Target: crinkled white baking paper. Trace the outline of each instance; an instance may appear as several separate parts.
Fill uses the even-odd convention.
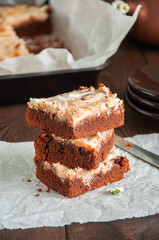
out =
[[[140,160],[125,152],[126,155],[130,161],[131,170],[125,174],[125,178],[119,182],[114,183],[92,191],[78,197],[71,199],[65,197],[52,190],[48,193],[46,192],[47,187],[36,178],[35,171],[35,166],[33,161],[34,151],[33,142],[13,143],[1,142],[0,143],[0,229],[7,228],[11,229],[22,228],[22,229],[46,226],[62,226],[76,222],[82,223],[89,222],[109,221],[135,217],[141,217],[155,214],[159,212],[159,169],[141,160]],[[148,135],[139,135],[128,139],[140,146],[157,154],[159,154],[159,134],[152,134]],[[120,188],[124,190],[116,195],[112,195],[109,191],[110,188]],[[42,188],[42,192],[38,192],[38,188]],[[34,196],[39,193],[38,197]],[[31,182],[26,181],[31,179]]]
[[[105,2],[100,0],[49,0],[50,3],[53,9],[53,22],[54,36],[57,37],[64,42],[66,47],[71,50],[71,53],[64,49],[57,49],[49,48],[42,51],[41,53],[34,56],[24,56],[8,59],[0,62],[0,75],[5,75],[25,73],[41,72],[58,70],[87,68],[100,66],[101,65],[116,52],[121,42],[125,37],[135,22],[140,8],[140,6],[138,7],[133,16],[122,15],[121,12],[113,8],[111,4]]]

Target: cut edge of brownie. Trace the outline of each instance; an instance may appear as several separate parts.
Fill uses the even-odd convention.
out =
[[[90,118],[84,119],[81,124],[77,125],[74,129],[67,121],[58,121],[53,114],[53,116],[52,116],[41,110],[31,109],[33,108],[28,107],[27,111],[26,118],[28,125],[32,127],[39,128],[47,132],[52,133],[61,137],[69,139],[74,139],[91,136],[91,135],[95,135],[96,133],[115,128],[122,126],[124,123],[124,106],[123,104],[120,110],[118,109],[113,112],[108,116],[104,113],[101,113],[99,117],[94,116]]]
[[[14,29],[17,35],[22,38],[26,36],[32,37],[35,36],[41,35],[48,34],[52,33],[53,29],[53,25],[51,19],[51,17],[48,18],[48,19],[44,21],[36,20],[29,20],[29,21],[24,23],[19,26],[15,26]]]
[[[16,33],[19,37],[30,36],[34,36],[38,35],[51,33],[52,31],[53,26],[51,16],[53,11],[50,5],[47,5],[47,4],[41,7],[39,7],[33,4],[25,3],[18,3],[13,5],[11,4],[0,4],[1,11],[3,11],[5,12],[5,7],[10,8],[10,11],[6,12],[6,17],[9,12],[9,14],[13,13],[12,16],[12,17],[16,17],[17,10],[18,11],[21,13],[20,11],[22,6],[22,10],[23,12],[25,7],[25,13],[27,13],[27,10],[30,14],[30,10],[28,11],[29,8],[35,7],[34,11],[28,17],[28,19],[21,19],[21,21],[20,22],[18,17],[17,22],[17,23],[5,20],[5,17],[2,15],[3,22],[5,22],[11,26],[12,26]],[[46,14],[45,18],[43,15],[43,18],[37,18],[37,14],[43,14],[41,13]],[[36,15],[35,13],[36,10]]]
[[[108,171],[104,174],[101,170],[98,174],[94,175],[94,177],[91,182],[89,186],[83,183],[82,179],[77,179],[69,180],[67,179],[63,181],[54,173],[51,169],[45,170],[43,165],[42,163],[37,161],[36,157],[35,156],[34,161],[36,165],[36,175],[39,180],[51,189],[55,190],[56,191],[61,194],[70,198],[76,197],[89,191],[106,185],[114,182],[119,181],[124,178],[124,174],[130,170],[129,163],[128,159],[126,157],[120,156],[113,160],[115,161],[114,162],[113,167]]]
[[[93,147],[82,145],[78,146],[69,141],[65,140],[63,141],[59,141],[56,139],[50,134],[42,132],[40,132],[38,137],[34,142],[35,151],[36,157],[39,161],[58,162],[70,168],[75,168],[80,167],[88,170],[97,168],[98,167],[100,162],[104,160],[106,156],[112,148],[113,147],[114,131],[113,129],[108,136],[101,140],[101,144],[100,145],[97,149]]]

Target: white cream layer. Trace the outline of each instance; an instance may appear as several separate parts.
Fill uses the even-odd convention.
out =
[[[14,6],[0,6],[0,61],[3,60],[14,57],[30,55],[34,55],[29,53],[28,49],[27,49],[25,41],[17,36],[15,30],[14,32],[14,27],[20,26],[20,25],[33,20],[41,21],[45,21],[49,16],[48,11],[49,11],[49,7],[50,6],[46,5],[40,8],[35,6],[23,4],[18,4]]]
[[[101,146],[101,144],[102,142],[107,140],[107,138],[108,138],[114,134],[114,129],[110,129],[112,130],[108,130],[101,132],[99,132],[95,135],[83,138],[73,139],[65,139],[61,137],[57,136],[54,134],[52,134],[53,138],[60,142],[66,142],[68,144],[70,143],[79,147],[83,147],[95,149],[98,151],[98,150]]]
[[[0,19],[2,19],[5,23],[10,25],[14,27],[16,27],[31,20],[45,21],[49,16],[48,11],[48,5],[46,5],[40,8],[32,5],[20,4],[18,4],[14,6],[0,6]]]
[[[23,39],[20,39],[16,34],[11,25],[6,25],[6,24],[2,22],[0,22],[0,56],[0,60],[4,60],[9,58],[21,56],[30,55],[30,54]]]
[[[98,168],[96,169],[87,170],[79,167],[74,169],[69,168],[59,163],[51,163],[47,161],[44,162],[44,169],[47,170],[51,169],[62,181],[68,180],[81,179],[85,185],[90,185],[91,180],[93,179],[95,175],[101,172],[104,174],[112,168],[114,163],[114,160],[116,157],[121,155],[117,149],[114,150],[108,154],[104,161],[100,163]]]
[[[122,106],[123,102],[118,98],[116,93],[112,94],[109,89],[103,85],[96,89],[92,87],[58,95],[54,97],[39,99],[34,98],[34,99],[31,98],[28,104],[30,108],[39,109],[50,114],[50,115],[55,114],[56,117],[61,120],[67,120],[70,125],[74,127],[80,122],[84,119],[93,115],[98,117],[102,112],[107,113],[109,116],[113,110],[125,111]]]

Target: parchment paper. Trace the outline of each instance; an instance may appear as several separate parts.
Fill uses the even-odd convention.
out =
[[[25,56],[8,59],[0,62],[0,75],[40,72],[68,69],[76,69],[100,66],[102,64],[116,52],[121,42],[129,31],[136,20],[140,7],[138,7],[133,16],[123,16],[118,10],[113,8],[112,5],[103,1],[99,0],[50,0],[50,3],[53,9],[53,15],[54,35],[64,42],[67,48],[71,49],[71,53],[64,49],[56,49],[50,48],[43,50],[40,54],[33,56]]]
[[[91,221],[91,222],[106,221],[136,217],[141,217],[155,214],[159,212],[159,169],[145,162],[134,157],[129,154],[125,153],[130,161],[131,170],[125,174],[125,179],[120,181],[89,192],[73,199],[69,199],[59,194],[52,190],[48,193],[46,192],[47,187],[38,180],[35,175],[35,168],[33,160],[34,152],[33,142],[13,143],[1,142],[0,143],[0,229],[7,228],[11,229],[22,228],[22,229],[46,226],[61,226],[75,222],[83,223]],[[159,134],[151,134],[149,135],[139,135],[128,139],[140,146],[153,152],[159,155]],[[119,187],[123,188],[123,192],[113,195],[109,192],[110,187],[115,188]],[[38,188],[42,188],[42,192],[38,193]],[[38,197],[34,196],[39,193]],[[26,181],[31,179],[31,182]]]

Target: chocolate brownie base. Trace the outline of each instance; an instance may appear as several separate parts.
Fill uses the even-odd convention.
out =
[[[84,119],[81,124],[79,124],[75,127],[74,128],[67,123],[67,121],[58,121],[54,114],[51,116],[45,112],[41,110],[38,110],[28,107],[26,117],[27,122],[29,126],[39,128],[47,132],[52,133],[61,137],[69,139],[75,139],[89,136],[94,135],[98,132],[102,132],[106,130],[113,129],[122,126],[124,123],[124,106],[122,106],[122,109],[112,110],[112,114],[108,115],[105,113],[101,113],[98,117],[94,116]]]
[[[30,53],[37,54],[41,52],[43,50],[50,47],[53,48],[65,48],[65,47],[64,43],[59,40],[59,39],[52,36],[52,34],[50,34],[48,35],[35,36],[31,37],[27,36],[23,37],[24,40],[26,44],[26,46]]]
[[[56,138],[52,135],[47,133],[41,132],[40,133],[38,137],[34,142],[34,143],[36,158],[42,161],[55,162],[53,163],[58,162],[70,168],[75,168],[80,167],[88,170],[90,169],[94,169],[98,167],[100,162],[103,161],[108,153],[112,148],[113,147],[114,131],[109,130],[108,135],[104,136],[105,137],[100,140],[101,141],[98,147],[96,148],[89,145],[85,145],[83,141],[78,141],[76,146],[75,141],[68,141],[66,138],[64,141],[64,139],[60,141],[59,138]]]
[[[52,21],[51,17],[52,11],[51,6],[47,5],[46,5],[39,7],[35,5],[22,3],[21,4],[9,5],[0,5],[0,14],[3,22],[13,27],[13,28],[16,32],[18,36],[22,37],[27,35],[28,36],[34,36],[43,34],[47,34],[52,32]]]
[[[19,25],[20,26],[15,26],[14,29],[16,33],[19,37],[29,36],[31,37],[39,35],[49,34],[52,33],[53,29],[53,27],[52,22],[50,17],[49,19],[48,19],[44,21],[40,21],[32,19]]]
[[[123,179],[124,175],[128,170],[129,172],[129,162],[127,158],[125,157],[118,157],[118,158],[114,160],[114,163],[112,168],[104,174],[103,175],[102,171],[96,175],[94,177],[90,183],[89,185],[85,184],[84,183],[81,179],[68,180],[62,181],[51,169],[45,170],[43,165],[40,161],[39,163],[36,158],[34,159],[36,166],[36,175],[39,180],[50,188],[60,193],[61,194],[70,198],[76,197],[89,191],[106,185],[120,180]]]

